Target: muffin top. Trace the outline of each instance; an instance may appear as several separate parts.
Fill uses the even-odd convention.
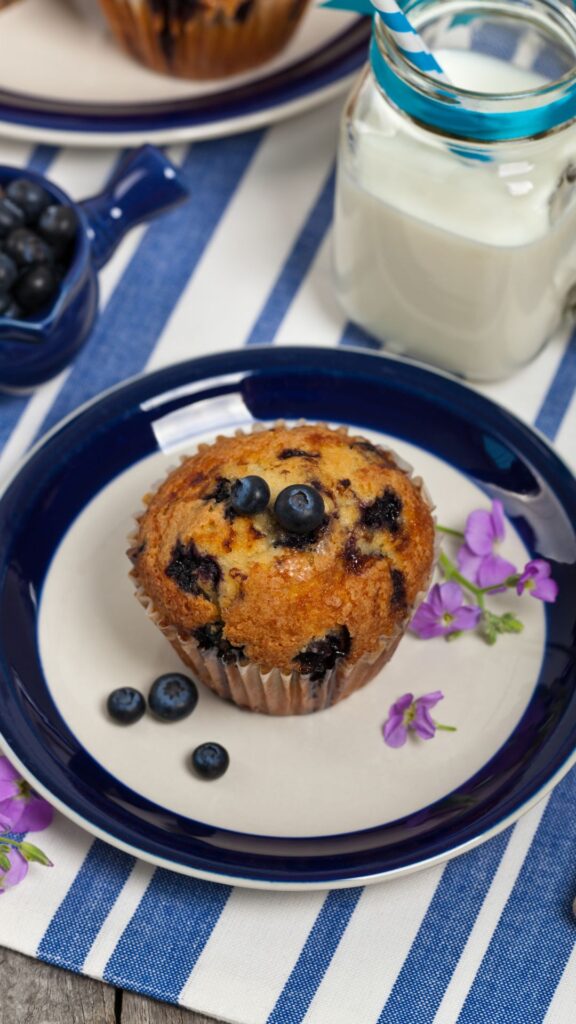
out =
[[[214,648],[225,661],[255,662],[265,672],[276,667],[287,673],[295,669],[319,679],[342,657],[350,663],[378,648],[381,637],[391,637],[405,623],[417,595],[427,585],[433,563],[434,525],[429,504],[418,485],[398,464],[390,452],[346,431],[321,425],[281,426],[215,440],[172,471],[157,491],[145,497],[146,511],[141,515],[134,545],[129,552],[136,582],[150,598],[162,625],[174,625],[182,638],[194,638],[202,649]],[[288,486],[305,484],[321,495],[319,524],[303,533],[282,527],[273,511],[277,496]],[[232,505],[238,479],[256,475],[266,481],[271,496],[265,511],[240,515]]]

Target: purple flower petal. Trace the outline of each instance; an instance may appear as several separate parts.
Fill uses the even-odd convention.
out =
[[[438,690],[423,695],[415,701],[417,709],[422,706],[429,709],[437,705],[444,698],[444,694]]]
[[[16,848],[12,848],[6,854],[11,865],[9,870],[4,872],[0,868],[0,894],[4,893],[7,889],[14,887],[24,879],[28,872],[29,864]]]
[[[516,569],[514,565],[508,561],[495,554],[490,554],[483,558],[478,571],[478,583],[480,587],[491,587],[503,583],[507,578],[515,573]]]
[[[494,528],[491,514],[487,510],[480,509],[472,512],[467,519],[464,533],[465,537],[465,541],[469,549],[475,554],[483,556],[491,552],[494,540]]]
[[[469,548],[467,544],[463,544],[460,548],[457,555],[457,565],[460,572],[463,575],[472,583],[478,584],[478,571],[482,562],[483,556],[477,555]]]
[[[456,614],[453,623],[453,631],[461,631],[472,630],[476,627],[481,616],[481,609],[477,606],[462,606]]]
[[[17,781],[10,779],[0,780],[0,802],[18,797],[19,790]]]
[[[2,832],[11,831],[25,831],[19,828],[20,821],[24,807],[23,802],[13,798],[8,798],[0,802],[0,828]]]
[[[436,730],[436,726],[431,717],[429,709],[418,700],[416,703],[416,712],[413,724],[413,729],[420,738],[427,740],[433,738]]]
[[[546,579],[540,579],[530,592],[531,596],[546,602],[552,603],[555,601],[558,594],[558,585],[553,579],[550,578]]]
[[[505,536],[505,523],[504,508],[502,502],[496,498],[492,504],[491,516],[494,540],[497,541],[502,541]]]
[[[517,584],[517,593],[522,594],[524,590],[528,589],[531,596],[544,601],[552,603],[556,600],[558,592],[558,585],[551,577],[551,565],[543,559],[535,559],[528,562]]]
[[[19,772],[13,767],[5,756],[0,756],[0,782],[18,780],[20,776]]]
[[[413,702],[414,698],[412,693],[407,693],[398,698],[397,701],[389,708],[389,714],[390,716],[394,715],[403,716],[405,712]]]
[[[443,603],[443,613],[453,614],[461,607],[463,600],[463,592],[461,586],[454,582],[446,582],[440,586],[442,605]]]
[[[442,589],[440,584],[435,584],[431,589],[425,604],[437,618],[441,617],[444,612],[444,603],[442,595]]]
[[[438,623],[438,617],[429,604],[423,603],[418,608],[411,622],[411,630],[416,633],[423,639],[428,639],[442,634],[442,629]]]
[[[40,796],[34,795],[29,798],[22,800],[23,810],[18,822],[18,831],[25,832],[32,831],[40,831],[48,827],[52,823],[54,812],[50,804]]]
[[[384,740],[387,745],[393,748],[398,748],[402,746],[406,743],[408,731],[401,718],[394,717],[388,719],[384,724],[382,731]]]
[[[411,628],[419,635],[420,639],[426,640],[448,635],[453,629],[449,626],[441,625],[435,620],[433,623],[416,628],[413,623]]]

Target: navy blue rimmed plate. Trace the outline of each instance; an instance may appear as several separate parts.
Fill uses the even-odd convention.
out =
[[[44,0],[40,6],[12,5],[2,12],[0,40],[0,134],[55,144],[90,146],[140,144],[146,142],[166,143],[221,136],[260,127],[316,106],[344,92],[366,60],[370,26],[368,20],[346,12],[325,10],[313,4],[286,49],[273,61],[240,76],[208,82],[189,82],[153,72],[123,53],[106,30],[96,4],[85,4],[84,17],[79,10],[82,4],[64,4],[59,0]]]
[[[391,877],[457,855],[500,831],[548,792],[573,764],[576,733],[576,678],[574,658],[576,570],[576,482],[545,441],[505,411],[446,376],[396,360],[355,351],[289,347],[252,349],[197,359],[128,382],[93,401],[55,429],[36,447],[4,490],[0,503],[0,728],[2,745],[28,779],[68,816],[103,839],[153,863],[205,878],[255,887],[310,888],[344,886]],[[389,443],[425,477],[445,526],[460,526],[471,509],[497,496],[504,502],[508,521],[507,555],[518,564],[537,555],[550,560],[561,591],[557,603],[546,607],[529,597],[518,599],[526,625],[521,637],[503,637],[493,649],[472,635],[452,644],[406,637],[389,666],[365,689],[331,710],[303,718],[273,719],[241,711],[201,689],[199,705],[191,718],[172,727],[147,719],[125,730],[108,721],[103,708],[107,692],[126,682],[144,689],[156,675],[180,663],[134,599],[127,575],[126,537],[143,493],[183,453],[218,434],[279,418],[329,421]],[[459,729],[394,751],[383,745],[380,729],[390,704],[407,689],[419,693],[438,688],[446,695],[437,717]],[[228,773],[215,783],[198,782],[187,768],[188,752],[205,739],[223,741],[232,758]]]

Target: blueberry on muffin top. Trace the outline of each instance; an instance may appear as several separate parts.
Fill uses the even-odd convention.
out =
[[[182,462],[148,498],[131,553],[135,581],[152,602],[163,626],[173,626],[184,640],[193,639],[202,650],[212,650],[225,662],[255,663],[264,672],[276,667],[287,674],[295,670],[318,681],[340,661],[352,664],[363,655],[376,650],[382,637],[393,637],[406,620],[417,594],[427,585],[433,561],[434,527],[430,506],[421,489],[388,451],[362,438],[321,425],[304,425],[291,428],[283,426],[218,439]]]

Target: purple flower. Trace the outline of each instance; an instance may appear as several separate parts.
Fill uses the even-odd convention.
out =
[[[481,608],[465,605],[463,601],[463,592],[461,587],[452,581],[441,584],[435,584],[432,588],[426,601],[419,606],[412,620],[410,628],[423,639],[427,639],[439,636],[446,636],[452,633],[475,628],[481,615]]]
[[[414,731],[421,739],[432,739],[437,727],[430,715],[430,710],[444,697],[440,690],[423,695],[415,700],[412,693],[408,693],[399,698],[390,708],[388,717],[382,728],[383,737],[386,744],[391,747],[396,748],[403,746],[406,742],[409,731]]]
[[[9,762],[6,757],[0,756],[0,830],[25,832],[30,831],[41,831],[50,825],[53,817],[53,809],[45,800],[36,793]]]
[[[532,597],[551,603],[555,601],[558,593],[558,585],[551,577],[551,566],[546,560],[536,559],[527,563],[522,574],[518,580],[516,589],[519,596],[527,589]]]
[[[483,588],[501,584],[516,571],[514,565],[494,552],[494,547],[505,538],[505,523],[503,505],[499,500],[494,500],[490,513],[483,509],[475,510],[468,516],[464,533],[465,542],[458,553],[457,560],[459,571],[473,583]]]
[[[0,894],[2,894],[8,889],[17,885],[24,879],[28,872],[28,862],[16,848],[4,848],[2,850],[2,854],[7,860],[9,864],[8,870],[5,865],[0,867]]]

